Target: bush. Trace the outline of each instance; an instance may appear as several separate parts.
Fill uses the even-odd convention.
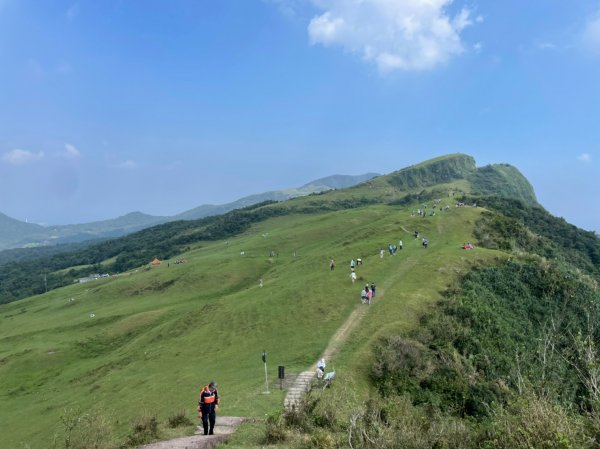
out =
[[[530,395],[526,395],[507,407],[496,408],[487,433],[482,443],[483,447],[491,449],[527,449],[531,448],[542,449],[579,449],[596,447],[586,430],[583,421],[580,416],[573,415],[563,408],[557,406],[546,399]]]
[[[279,411],[267,416],[266,422],[265,433],[265,444],[277,444],[286,440],[285,420],[282,412]]]
[[[319,429],[311,435],[309,447],[308,449],[336,449],[336,441],[334,437],[329,433],[323,430]]]
[[[416,407],[411,404],[410,398],[403,396],[382,401],[374,400],[367,402],[361,410],[354,412],[351,416],[348,428],[348,442],[353,448],[376,449],[466,449],[475,447],[475,432],[466,421],[440,414],[422,407]]]
[[[65,409],[61,416],[62,430],[55,436],[54,443],[54,448],[61,447],[65,449],[111,449],[115,447],[112,438],[112,428],[108,419],[102,415],[95,413],[82,413],[81,411],[72,409]],[[57,442],[62,439],[62,446]]]
[[[134,424],[132,432],[127,438],[126,443],[127,446],[135,446],[148,443],[159,438],[158,429],[158,423],[156,417],[145,416],[142,417]]]
[[[167,423],[169,428],[175,428],[185,426],[191,426],[195,424],[186,416],[184,409],[180,411],[175,413],[169,417]]]

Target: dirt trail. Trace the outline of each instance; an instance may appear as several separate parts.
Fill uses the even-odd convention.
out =
[[[342,345],[345,343],[352,331],[356,329],[368,312],[371,306],[361,304],[353,311],[344,323],[332,337],[322,355],[327,362],[331,361],[338,353]],[[298,405],[303,396],[310,388],[311,384],[315,377],[316,367],[316,363],[306,371],[299,374],[294,383],[288,390],[284,402],[284,406],[286,410],[291,410]],[[416,259],[412,259],[405,259],[395,274],[387,278],[377,290],[377,295],[374,301],[377,302],[384,297],[386,287],[390,286],[407,271],[413,267]]]
[[[237,417],[217,417],[214,435],[203,435],[202,427],[197,428],[194,436],[179,438],[150,444],[138,447],[138,449],[211,449],[223,442],[234,432],[238,425],[244,422],[251,421],[250,419]]]

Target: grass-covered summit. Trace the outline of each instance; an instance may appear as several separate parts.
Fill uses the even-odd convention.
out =
[[[180,412],[194,420],[198,389],[211,380],[218,381],[222,398],[220,413],[269,420],[240,428],[229,447],[254,448],[279,441],[283,447],[346,447],[349,436],[357,447],[460,447],[520,447],[501,433],[511,427],[528,436],[527,417],[548,410],[544,427],[556,445],[536,446],[533,435],[529,447],[583,447],[594,438],[593,424],[572,410],[594,411],[594,397],[585,383],[595,372],[583,363],[589,331],[586,317],[597,318],[598,238],[552,217],[530,196],[523,202],[519,171],[504,168],[485,185],[500,196],[490,196],[473,180],[480,173],[468,155],[450,155],[368,181],[358,186],[278,203],[263,204],[209,219],[167,224],[76,252],[36,261],[2,266],[2,293],[43,288],[43,267],[51,290],[0,306],[0,397],[1,447],[81,447],[113,448],[142,439],[132,424],[157,422],[161,439],[177,433],[165,423]],[[338,372],[333,388],[312,396],[298,416],[280,415],[285,391],[278,390],[277,365],[285,366],[287,379],[313,366],[339,328],[359,309],[361,322],[343,337],[335,357],[327,363]],[[378,294],[371,306],[360,305],[360,288],[375,281]],[[540,369],[540,343],[548,336],[556,351]],[[91,271],[110,272],[112,276],[83,284],[70,281]],[[261,353],[267,351],[271,395],[266,395]],[[355,285],[350,280],[350,259],[363,258]],[[391,256],[387,246],[401,241],[404,248]],[[147,266],[154,256],[163,260],[160,266]],[[465,242],[475,243],[475,250],[462,249]],[[336,260],[336,269],[329,270],[329,259]]]
[[[433,159],[395,172],[386,177],[387,182],[403,191],[411,191],[417,189],[464,180],[468,181],[470,192],[475,195],[497,196],[533,202],[537,201],[533,188],[526,178],[520,173],[518,169],[508,164],[493,164],[478,168],[473,157],[461,154],[454,154]]]

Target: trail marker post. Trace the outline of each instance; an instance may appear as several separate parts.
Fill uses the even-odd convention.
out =
[[[265,394],[269,394],[268,380],[267,371],[267,362],[266,364],[267,355],[266,351],[263,350],[262,355],[262,359],[264,366],[265,371],[265,375],[266,389]]]
[[[283,390],[283,380],[285,377],[285,371],[284,366],[278,366],[278,376],[280,383],[280,390]]]

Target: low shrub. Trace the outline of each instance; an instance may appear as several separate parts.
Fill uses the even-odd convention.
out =
[[[126,444],[128,446],[135,446],[148,443],[158,438],[159,437],[158,430],[158,422],[155,416],[142,416],[133,426],[132,433],[127,437]]]
[[[265,440],[264,438],[266,444],[277,444],[285,441],[287,437],[285,425],[286,426],[284,417],[282,412],[279,411],[267,416],[265,430]]]
[[[532,395],[525,395],[506,407],[499,407],[495,409],[482,446],[491,449],[527,449],[531,448],[542,449],[568,449],[597,447],[585,427],[582,417],[571,413],[564,408],[560,407],[546,399]]]
[[[65,409],[61,417],[61,428],[54,438],[53,448],[76,449],[112,449],[115,447],[112,436],[112,427],[109,420],[103,415],[96,413],[83,413],[79,410],[69,409]]]
[[[169,428],[175,428],[185,426],[191,426],[195,424],[186,416],[184,409],[180,411],[176,412],[168,418],[167,423]]]

